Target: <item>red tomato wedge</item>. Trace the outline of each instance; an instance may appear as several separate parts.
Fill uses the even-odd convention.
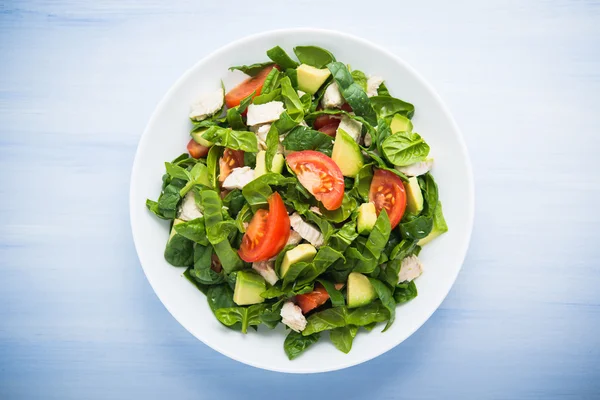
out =
[[[406,192],[402,181],[397,175],[389,171],[380,169],[376,169],[370,187],[369,198],[370,202],[374,203],[378,216],[382,209],[385,209],[388,215],[392,229],[396,227],[402,218],[406,207]]]
[[[231,172],[233,168],[242,167],[244,166],[244,152],[240,150],[234,150],[227,148],[223,151],[223,156],[219,160],[219,166],[220,170],[219,181],[223,182]]]
[[[225,102],[228,108],[232,108],[238,106],[243,99],[255,92],[254,97],[260,94],[264,83],[267,76],[273,68],[278,68],[274,65],[266,67],[253,77],[247,79],[234,88],[225,95]]]
[[[319,116],[314,120],[313,125],[314,129],[319,130],[325,126],[329,125],[336,124],[336,129],[338,124],[339,126],[340,121],[340,117],[336,115],[329,115],[325,114]]]
[[[204,146],[194,141],[194,139],[192,139],[188,142],[187,147],[187,149],[189,153],[192,157],[196,159],[206,157],[209,151],[209,147]]]
[[[344,182],[342,173],[339,167],[331,158],[324,154],[313,150],[305,150],[289,154],[286,159],[287,163],[297,176],[300,182],[317,200],[322,202],[323,206],[328,210],[334,210],[340,207],[343,201],[344,189]]]
[[[247,262],[253,262],[267,260],[275,256],[284,248],[290,234],[290,221],[287,211],[279,193],[275,192],[268,199],[269,210],[258,210],[254,215],[242,239],[242,243],[238,252],[241,258]]]
[[[313,291],[309,293],[298,295],[296,295],[295,299],[298,306],[302,309],[302,313],[305,314],[322,305],[330,298],[326,290],[322,285],[317,283],[315,286]]]
[[[338,119],[337,123],[334,123],[326,125],[317,130],[329,136],[334,137],[336,136],[337,129],[339,125],[339,121]]]

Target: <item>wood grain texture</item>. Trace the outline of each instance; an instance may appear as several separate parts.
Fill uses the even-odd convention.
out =
[[[512,1],[334,2],[296,0],[290,5],[266,1],[201,2],[181,1],[5,1],[0,3],[0,330],[0,399],[233,398],[262,399],[280,395],[290,399],[303,398],[306,388],[324,398],[426,399],[430,398],[499,399],[600,398],[600,260],[598,199],[600,195],[600,128],[597,109],[600,99],[600,1]],[[476,182],[476,219],[471,247],[458,281],[443,305],[419,331],[397,348],[366,364],[343,371],[311,376],[294,376],[261,371],[227,359],[193,338],[170,316],[153,293],[142,272],[133,247],[128,218],[129,175],[139,137],[154,108],[171,84],[200,58],[232,40],[264,30],[307,25],[341,30],[370,39],[398,54],[428,78],[448,104],[463,131],[472,158]]]

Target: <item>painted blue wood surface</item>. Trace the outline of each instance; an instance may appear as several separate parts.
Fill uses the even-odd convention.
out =
[[[297,0],[284,6],[282,2],[199,2],[161,1],[2,1],[0,5],[0,399],[235,398],[304,398],[303,392],[319,393],[322,398],[424,399],[428,398],[501,399],[600,398],[600,217],[598,211],[600,172],[600,3],[596,1],[515,1],[333,2]],[[443,305],[421,329],[396,349],[366,364],[331,374],[296,376],[261,371],[230,360],[197,341],[172,318],[157,299],[144,276],[133,247],[128,218],[129,177],[137,141],[157,102],[179,75],[199,59],[220,46],[245,35],[269,29],[308,25],[337,29],[365,37],[400,55],[428,78],[448,104],[463,131],[473,161],[476,183],[476,219],[471,247],[459,279]]]

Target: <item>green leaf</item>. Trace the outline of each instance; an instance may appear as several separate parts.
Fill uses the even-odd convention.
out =
[[[268,202],[268,198],[273,192],[270,186],[283,186],[295,182],[295,178],[289,178],[277,173],[267,173],[255,179],[243,187],[242,192],[243,196],[254,211],[260,208],[265,208]]]
[[[296,281],[296,285],[304,285],[314,281],[319,276],[325,272],[328,268],[331,265],[339,259],[345,259],[342,253],[328,246],[322,246],[318,251],[313,260],[309,263],[304,263],[307,265],[302,265],[302,263],[293,264],[284,279],[284,288],[286,285],[286,279],[289,275],[289,281]],[[296,271],[293,267],[298,265],[298,272],[296,275]],[[293,271],[295,272],[291,275],[289,274]]]
[[[165,260],[174,266],[189,266],[193,264],[194,243],[190,240],[180,235],[176,234],[167,241],[167,244],[164,253]]]
[[[394,299],[397,304],[405,303],[417,297],[418,293],[415,283],[412,281],[410,282],[402,283],[396,286],[394,292]]]
[[[331,341],[337,349],[347,354],[351,349],[353,340],[356,335],[358,331],[358,327],[352,325],[338,328],[336,328],[330,331],[330,339]]]
[[[273,68],[269,73],[266,78],[261,91],[261,95],[271,94],[279,85],[279,81],[281,77],[281,72],[277,68]]]
[[[205,227],[204,218],[200,217],[193,220],[181,223],[174,226],[175,231],[178,234],[203,246],[207,246],[209,243],[206,236],[206,231]]]
[[[385,84],[385,83],[382,82],[377,90],[378,96],[385,96],[389,97],[391,96]]]
[[[411,133],[399,132],[386,138],[381,145],[381,150],[388,161],[394,165],[399,166],[404,166],[412,164],[416,162],[425,160],[429,154],[430,148],[428,144],[416,133]]]
[[[312,292],[315,286],[311,283],[301,286],[297,286],[291,289],[287,290],[283,290],[281,282],[275,284],[277,285],[272,286],[263,292],[260,296],[266,299],[279,298],[283,298],[287,299],[299,294],[303,294]],[[294,247],[293,245],[289,247]]]
[[[386,244],[389,239],[391,231],[391,225],[386,210],[382,209],[371,232],[370,233],[364,245],[358,247],[358,250],[362,256],[361,258],[357,260],[354,271],[368,274],[374,271],[374,270],[378,265],[379,258],[384,249]]]
[[[186,184],[180,191],[180,196],[183,197],[196,185],[202,184],[207,185],[211,185],[208,176],[208,169],[205,165],[201,163],[196,163],[189,172],[190,180]]]
[[[382,282],[376,279],[368,278],[382,304],[389,312],[389,319],[383,331],[384,333],[392,325],[395,319],[395,311],[396,303],[395,303],[392,291]]]
[[[146,201],[146,207],[158,217],[162,219],[172,219],[162,214],[159,208],[158,204],[159,203],[152,200],[148,199]]]
[[[328,65],[330,63],[336,61],[332,53],[322,48],[315,46],[298,46],[294,48],[294,52],[301,63],[305,64],[321,69]]]
[[[214,189],[218,189],[217,175],[218,171],[218,161],[223,151],[222,147],[215,145],[210,148],[207,157],[207,167],[210,186]]]
[[[359,171],[355,177],[354,185],[352,190],[358,197],[358,198],[364,202],[369,202],[369,197],[370,187],[373,176],[373,164],[365,164]]]
[[[417,177],[422,191],[425,202],[425,206],[422,214],[433,217],[438,206],[439,201],[438,192],[438,188],[433,177],[430,173]]]
[[[229,70],[238,70],[246,74],[251,76],[255,76],[264,69],[269,66],[273,65],[273,63],[271,62],[265,62],[263,63],[257,63],[249,65],[235,66],[230,67]]]
[[[338,290],[337,290],[332,282],[322,279],[318,279],[317,282],[321,283],[327,292],[330,298],[333,307],[340,307],[344,306],[345,302],[343,294]]]
[[[285,149],[291,151],[314,150],[324,153],[330,156],[333,148],[333,141],[331,137],[308,127],[298,126],[293,128],[284,139],[282,143]]]
[[[377,124],[377,117],[369,99],[364,89],[359,84],[355,83],[350,73],[345,65],[340,62],[333,62],[327,65],[332,74],[333,78],[337,83],[343,96],[346,101],[352,108],[355,114],[362,117],[372,125]]]
[[[210,285],[206,285],[199,282],[193,277],[191,276],[190,271],[194,268],[190,267],[188,268],[187,268],[183,275],[187,278],[186,279],[196,286],[196,288],[206,295],[208,291]]]
[[[216,241],[221,238],[217,234],[219,229],[223,229],[217,227],[223,220],[221,199],[216,191],[210,190],[205,190],[201,192],[201,201],[204,211],[205,225],[208,233],[215,229],[212,243],[215,251],[226,273],[229,273],[243,268],[243,263],[236,251],[233,250],[230,243],[226,240],[222,240]],[[208,234],[208,240],[211,241],[211,234]]]
[[[418,240],[426,237],[431,231],[433,227],[433,218],[427,215],[422,215],[415,218],[408,222],[404,222],[399,224],[400,231],[403,237],[404,238],[412,240]]]
[[[366,326],[375,323],[385,321],[389,319],[389,312],[380,301],[374,301],[368,305],[350,310],[348,311],[347,318],[347,325]]]
[[[213,250],[212,246],[206,246],[196,245],[194,253],[194,268],[190,271],[190,275],[197,281],[202,284],[209,285],[213,285],[221,283],[224,281],[224,274],[215,272],[211,267]]]
[[[180,179],[186,181],[191,180],[191,176],[189,172],[185,169],[177,165],[167,162],[165,162],[165,165],[167,173],[168,174],[173,178]]]
[[[267,51],[267,56],[284,70],[296,68],[299,65],[294,60],[290,58],[288,54],[279,46],[275,46],[275,47]]]
[[[378,152],[381,154],[385,154],[383,150],[383,143],[387,138],[391,136],[391,130],[389,126],[384,119],[379,119],[377,127],[377,136],[373,138],[374,145],[372,144],[371,148],[376,147]]]
[[[272,124],[267,134],[266,140],[267,150],[266,148],[265,161],[267,171],[272,171],[272,162],[278,151],[279,145],[279,132],[275,124]]]
[[[414,105],[403,101],[399,99],[388,96],[383,96],[379,95],[370,98],[370,100],[372,107],[380,118],[384,118],[392,116],[397,113],[402,115],[410,119],[413,117],[415,109],[414,110]]]
[[[391,286],[393,287],[398,284],[398,277],[401,265],[403,259],[412,254],[412,253],[416,246],[417,241],[404,239],[397,245],[394,248],[390,253],[389,260],[386,267],[381,274],[381,278]]]
[[[327,243],[330,246],[334,249],[343,253],[358,236],[356,229],[356,222],[350,221],[345,224],[334,233],[330,237]]]
[[[319,332],[346,326],[346,319],[348,311],[345,307],[336,307],[317,312],[309,316],[307,320],[307,324],[305,328],[302,332],[303,337]]]
[[[236,131],[229,128],[223,128],[216,126],[212,126],[203,133],[202,138],[221,146],[236,150],[240,150],[252,152],[258,152],[258,144],[256,136],[253,132],[247,131]]]
[[[266,310],[266,305],[262,304],[257,304],[246,307],[238,307],[220,308],[215,311],[215,315],[220,322],[227,326],[232,326],[237,323],[241,323],[241,329],[242,333],[247,333],[247,328],[250,326],[258,326],[262,323],[260,316]]]
[[[243,196],[242,191],[238,189],[234,189],[227,194],[223,200],[223,205],[228,208],[229,215],[233,218],[235,218],[241,210],[245,204],[245,199]]]
[[[346,193],[345,192],[342,204],[338,209],[334,210],[328,210],[323,207],[321,203],[319,206],[320,210],[324,218],[336,223],[342,222],[349,218],[352,213],[357,207],[357,200]]]
[[[281,89],[277,89],[270,91],[267,93],[261,93],[261,95],[256,96],[253,100],[253,104],[258,105],[267,103],[273,101],[278,100],[281,96]]]
[[[300,333],[294,331],[290,331],[290,332],[284,341],[284,350],[289,359],[292,360],[296,358],[308,348],[319,340],[320,335],[317,333],[307,336],[305,336]]]
[[[283,305],[283,299],[271,305],[267,306],[263,312],[260,315],[261,322],[269,328],[274,329],[278,325],[281,320],[281,309]]]
[[[211,244],[216,244],[226,240],[228,240],[229,235],[233,233],[238,231],[237,226],[234,220],[225,220],[216,223],[211,226],[207,231],[207,238]]]
[[[298,95],[297,91],[293,88],[289,77],[286,76],[285,78],[281,79],[280,83],[281,83],[282,96],[284,101],[285,107],[290,117],[295,120],[299,119],[303,119],[304,115],[304,107]]]
[[[356,83],[365,90],[365,93],[367,90],[367,80],[368,80],[366,76],[363,71],[357,70],[352,70],[351,75],[355,83]]]

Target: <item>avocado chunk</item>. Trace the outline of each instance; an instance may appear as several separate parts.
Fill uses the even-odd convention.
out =
[[[174,219],[173,224],[171,229],[170,234],[168,241],[169,242],[176,234],[175,226],[179,224],[186,222],[180,219]]]
[[[423,210],[423,205],[424,201],[423,197],[417,178],[413,176],[408,179],[408,185],[406,185],[407,199],[407,209],[409,213],[417,215]]]
[[[376,209],[374,204],[370,202],[364,203],[359,206],[358,211],[357,226],[357,230],[359,234],[368,235],[373,228],[377,220],[377,216]]]
[[[349,273],[347,284],[347,304],[348,308],[356,308],[370,303],[377,298],[375,290],[367,277],[361,273],[355,272]]]
[[[195,142],[203,146],[207,147],[211,147],[213,144],[213,142],[211,142],[203,138],[202,137],[202,136],[208,128],[204,129],[201,129],[197,131],[191,132],[191,136]]]
[[[354,177],[364,165],[364,159],[359,147],[352,137],[342,130],[338,130],[336,136],[332,152],[332,159],[339,167],[343,175],[349,177]]]
[[[423,246],[439,236],[444,233],[448,231],[448,227],[444,218],[442,210],[442,205],[440,201],[438,203],[433,216],[433,226],[432,230],[429,235],[419,241],[418,244],[419,246]]]
[[[326,68],[322,69],[318,69],[314,67],[304,64],[302,64],[296,69],[297,73],[298,88],[303,91],[307,93],[314,94],[320,88],[330,75],[332,73]]]
[[[399,114],[395,114],[390,124],[391,133],[393,134],[399,132],[412,132],[413,126],[412,122],[407,118]]]
[[[267,173],[266,162],[266,151],[261,150],[257,154],[256,158],[255,177],[256,178],[263,175]],[[283,167],[285,163],[284,158],[282,154],[277,153],[274,158],[272,162],[272,171],[270,172],[280,173],[283,171]]]
[[[317,252],[316,248],[310,244],[300,244],[294,248],[287,251],[283,259],[281,266],[280,272],[280,276],[283,278],[291,267],[291,265],[300,262],[309,262],[313,259]]]
[[[266,285],[264,279],[256,273],[252,271],[239,271],[237,274],[233,299],[236,304],[241,306],[255,304],[264,302],[264,298],[259,295],[266,290]]]

